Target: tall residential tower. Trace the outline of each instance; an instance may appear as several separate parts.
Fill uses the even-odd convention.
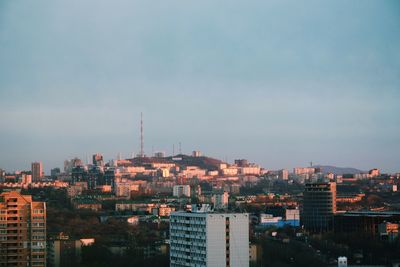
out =
[[[176,212],[171,214],[170,219],[170,267],[196,266],[207,267],[249,267],[249,214],[235,213],[190,212]]]
[[[32,178],[33,182],[35,182],[41,179],[43,175],[43,167],[42,162],[34,162],[31,164]]]
[[[38,202],[32,201],[32,197],[28,195],[23,195],[14,191],[9,192],[5,192],[0,195],[0,266],[38,266],[46,266],[46,207],[45,202]]]

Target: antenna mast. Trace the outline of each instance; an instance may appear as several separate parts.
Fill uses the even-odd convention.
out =
[[[141,149],[140,156],[143,157],[144,157],[144,141],[143,126],[143,114],[141,111],[141,126],[140,130],[141,134]]]

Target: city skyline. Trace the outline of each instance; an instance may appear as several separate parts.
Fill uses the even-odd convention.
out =
[[[47,174],[52,167],[61,167],[64,160],[77,156],[84,160],[96,152],[102,153],[106,159],[115,158],[120,151],[126,158],[134,151],[138,154],[140,150],[140,111],[144,116],[145,146],[146,154],[159,150],[171,153],[173,144],[177,147],[180,141],[185,154],[200,149],[205,155],[231,161],[237,158],[246,158],[268,169],[277,169],[307,166],[310,160],[318,164],[357,168],[363,170],[378,168],[386,172],[400,172],[397,153],[400,149],[400,55],[398,49],[400,38],[400,4],[396,1],[374,1],[354,2],[341,1],[300,3],[296,1],[239,3],[205,1],[201,3],[160,2],[155,7],[151,3],[94,1],[63,3],[3,1],[0,5],[0,122],[2,126],[0,133],[0,167],[7,170],[30,169],[31,162],[42,161]]]

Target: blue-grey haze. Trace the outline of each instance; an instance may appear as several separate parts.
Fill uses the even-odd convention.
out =
[[[106,159],[115,158],[118,152],[127,157],[140,146],[139,131],[140,111],[145,115],[145,148],[148,155],[153,150],[162,150],[171,153],[173,144],[181,142],[183,152],[199,149],[207,155],[224,159],[246,158],[270,169],[304,166],[310,162],[367,169],[375,167],[391,172],[400,170],[400,1],[359,0],[311,1],[115,1],[104,0],[36,1],[2,0],[0,7],[0,167],[8,170],[29,169],[31,161],[42,160],[47,172],[51,167],[62,166],[64,159],[76,156],[83,158],[95,152],[103,153]]]

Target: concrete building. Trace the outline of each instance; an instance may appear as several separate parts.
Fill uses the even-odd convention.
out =
[[[298,208],[292,208],[294,209],[287,208],[285,211],[285,224],[293,226],[300,226],[300,212]]]
[[[86,246],[90,246],[94,244],[95,240],[94,238],[81,239],[79,240],[72,239],[68,236],[63,235],[61,232],[56,238],[49,240],[48,245],[48,266],[55,267],[60,267],[79,266],[81,261],[82,247]]]
[[[28,173],[21,173],[21,177],[20,182],[23,184],[31,184],[32,182],[32,175]]]
[[[245,167],[249,165],[248,160],[246,159],[236,159],[233,161],[235,162],[233,163],[239,167]]]
[[[399,229],[400,224],[396,223],[385,222],[378,225],[378,229],[380,237],[382,240],[386,240],[390,242],[391,242],[395,241],[398,237],[399,235]]]
[[[369,174],[370,177],[376,177],[380,175],[380,170],[376,168],[369,170],[368,174]]]
[[[57,178],[61,173],[61,172],[60,168],[52,168],[50,174],[51,172],[51,177],[53,178]]]
[[[74,158],[70,160],[65,160],[64,163],[64,172],[67,174],[71,174],[73,168],[79,166],[83,166],[83,161],[78,158]]]
[[[212,197],[212,201],[215,209],[224,209],[228,207],[229,201],[229,194],[228,192],[224,192],[219,194],[214,194]]]
[[[239,173],[242,175],[259,175],[261,171],[261,167],[256,165],[248,165],[250,166],[240,167],[239,168]]]
[[[191,195],[191,190],[190,185],[175,185],[173,188],[173,196],[178,197],[190,197]]]
[[[317,168],[307,167],[297,167],[293,169],[293,173],[296,175],[305,175],[305,174],[309,175],[313,174],[317,172],[316,169]]]
[[[104,166],[104,160],[102,154],[98,153],[94,154],[92,157],[92,161],[93,165],[98,166]]]
[[[260,214],[260,225],[263,226],[274,226],[278,227],[281,223],[283,218],[279,216],[274,216],[271,214]]]
[[[235,213],[230,214],[226,213],[196,212],[173,212],[170,217],[170,267],[194,266],[209,267],[249,267],[249,214]]]
[[[186,178],[191,178],[196,177],[201,178],[206,175],[207,171],[207,170],[199,168],[200,167],[194,166],[186,166],[186,168],[181,171],[181,175],[188,177]]]
[[[154,155],[155,158],[164,158],[166,155],[166,153],[162,151],[157,151],[159,152],[155,152]]]
[[[6,173],[4,172],[6,171],[0,168],[0,182],[4,182],[4,178]]]
[[[347,257],[338,257],[338,267],[347,267],[348,265]]]
[[[202,155],[201,151],[193,151],[192,154],[193,157],[201,157]]]
[[[286,169],[281,169],[283,170],[279,170],[278,173],[278,179],[284,180],[288,180],[289,176],[289,171]]]
[[[379,230],[379,225],[389,222],[396,224],[400,224],[400,211],[384,211],[380,212],[368,211],[347,211],[349,212],[335,214],[334,219],[334,233],[358,233],[367,234],[373,236],[379,235],[384,232],[381,227],[381,233]],[[390,228],[385,230],[392,229]]]
[[[123,197],[130,198],[132,192],[139,192],[141,186],[133,181],[125,179],[118,179],[117,183],[116,181],[115,184],[115,195],[118,197]]]
[[[23,195],[14,191],[9,192],[5,192],[0,195],[0,266],[46,266],[46,206],[45,202],[36,202],[32,201],[32,197],[28,195]]]
[[[333,182],[327,183],[318,182],[320,183],[309,183],[305,185],[305,190],[303,194],[303,207],[301,215],[301,219],[302,223],[306,229],[312,232],[323,232],[331,229],[333,220],[333,216],[336,211],[336,183]]]
[[[237,167],[228,167],[221,169],[221,175],[226,176],[237,175],[239,170],[238,169]]]
[[[31,164],[32,178],[34,182],[35,182],[40,180],[43,176],[43,167],[42,162],[34,162]]]

